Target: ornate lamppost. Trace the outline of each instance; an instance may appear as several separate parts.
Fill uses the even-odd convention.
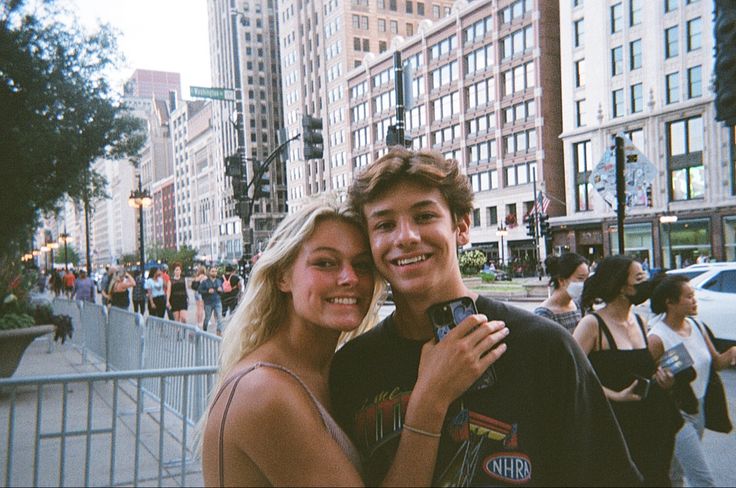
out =
[[[140,270],[143,275],[144,272],[145,263],[144,244],[144,223],[143,208],[151,206],[152,200],[150,193],[142,188],[142,183],[140,173],[138,176],[138,190],[132,190],[128,202],[129,206],[139,209],[139,235],[140,257]]]
[[[506,227],[502,224],[500,224],[497,229],[496,234],[500,239],[500,245],[499,249],[500,261],[501,267],[503,268],[505,264],[504,253],[504,237],[508,235],[508,231]]]
[[[674,268],[673,262],[672,249],[671,234],[671,230],[672,224],[678,222],[678,216],[673,214],[664,214],[659,217],[660,223],[665,224],[667,229],[668,249],[668,263],[670,268]],[[665,267],[663,261],[662,265],[663,269]]]

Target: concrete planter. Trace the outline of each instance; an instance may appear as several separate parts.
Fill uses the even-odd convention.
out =
[[[14,374],[26,349],[35,338],[56,331],[55,325],[38,325],[32,327],[0,331],[0,378],[10,377]]]

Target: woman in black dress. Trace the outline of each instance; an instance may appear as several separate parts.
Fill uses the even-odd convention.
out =
[[[171,284],[167,292],[167,304],[173,313],[174,320],[178,322],[187,323],[187,314],[188,302],[187,289],[185,279],[182,273],[182,264],[177,262],[173,264],[173,275],[171,279]]]
[[[111,299],[110,304],[115,307],[129,310],[130,304],[130,296],[129,289],[135,286],[135,281],[131,275],[124,270],[120,270],[113,278],[110,285],[109,292]]]
[[[582,299],[583,309],[590,309],[598,298],[606,305],[581,319],[573,335],[590,360],[616,415],[633,460],[643,475],[645,486],[670,486],[669,470],[674,448],[675,435],[684,422],[674,402],[665,390],[671,388],[674,380],[670,372],[657,367],[648,349],[645,323],[632,310],[632,305],[639,305],[649,298],[651,287],[640,264],[629,257],[618,255],[602,259],[595,273],[585,283]]]

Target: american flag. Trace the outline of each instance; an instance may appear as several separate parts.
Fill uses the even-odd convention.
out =
[[[535,207],[534,209],[536,213],[546,214],[550,203],[550,199],[541,191],[539,191],[535,202]]]

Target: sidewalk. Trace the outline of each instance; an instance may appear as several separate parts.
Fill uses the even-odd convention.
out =
[[[63,384],[50,384],[38,390],[35,386],[20,386],[16,391],[16,401],[12,456],[12,486],[33,486],[34,447],[37,430],[41,433],[36,484],[40,486],[59,486],[62,478],[65,485],[83,486],[86,473],[89,486],[132,485],[137,470],[138,485],[159,486],[159,459],[162,459],[161,486],[182,486],[181,477],[182,440],[186,429],[187,445],[192,446],[194,427],[182,427],[183,422],[150,398],[145,398],[143,415],[136,416],[136,386],[134,380],[121,380],[67,383],[65,399]],[[68,343],[64,345],[53,344],[49,353],[49,340],[44,336],[30,345],[12,379],[16,380],[31,377],[57,377],[61,375],[104,372],[104,364],[82,363],[82,355]],[[0,391],[0,418],[3,434],[0,438],[0,453],[4,454],[0,468],[3,484],[6,478],[4,458],[8,455],[8,425],[11,397],[7,391]],[[184,482],[185,486],[203,486],[200,463],[189,461]],[[64,429],[67,433],[63,445],[58,434]],[[136,444],[136,429],[138,429],[140,442]],[[156,380],[137,380],[141,382]]]

